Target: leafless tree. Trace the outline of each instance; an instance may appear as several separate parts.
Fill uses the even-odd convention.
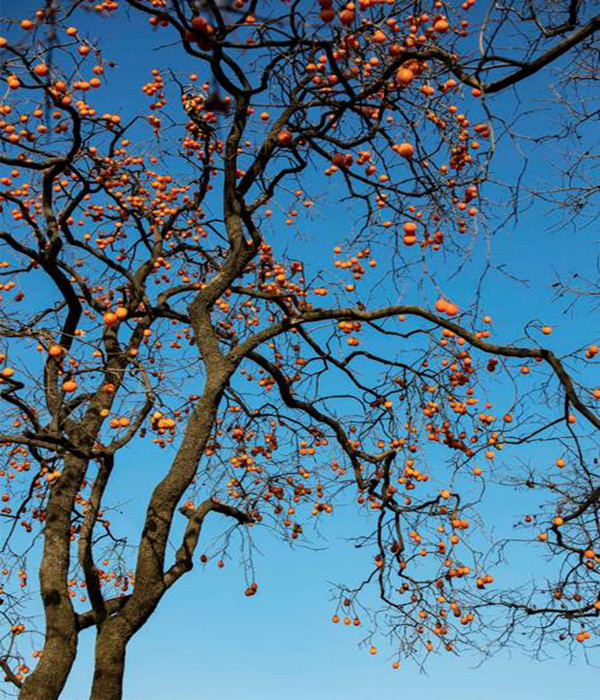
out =
[[[515,631],[533,624],[536,645],[549,640],[591,644],[600,609],[598,596],[600,487],[595,449],[600,420],[591,369],[598,348],[591,343],[558,356],[542,342],[551,329],[525,323],[524,337],[493,341],[480,284],[464,309],[444,297],[444,268],[459,277],[488,223],[501,220],[486,193],[503,125],[502,99],[528,110],[526,86],[558,67],[572,76],[566,87],[584,93],[594,85],[598,54],[593,42],[600,20],[588,2],[429,2],[287,3],[144,0],[48,3],[28,18],[8,19],[1,45],[5,92],[0,109],[2,304],[0,317],[4,527],[1,555],[6,583],[0,610],[9,626],[0,663],[9,683],[23,700],[58,699],[70,673],[82,629],[97,628],[92,700],[121,699],[127,644],[154,612],[167,591],[193,568],[205,518],[222,518],[226,529],[210,556],[222,559],[234,534],[270,526],[287,539],[302,539],[309,524],[349,501],[368,516],[357,544],[367,550],[373,568],[365,581],[340,587],[340,620],[359,625],[362,596],[374,588],[383,604],[372,621],[397,637],[399,658],[470,645],[485,651],[512,640]],[[117,109],[103,84],[120,78],[106,47],[75,29],[85,10],[138,27],[141,18],[197,65],[197,74],[148,64],[150,107]],[[143,532],[134,544],[105,496],[115,472],[128,468],[127,449],[143,440],[153,442],[162,471],[148,500]],[[542,510],[526,517],[518,537],[494,538],[485,510],[485,490],[504,483],[530,492]],[[548,553],[549,585],[494,587],[490,567],[517,540]],[[300,220],[325,216],[332,203],[351,212],[347,236],[333,252],[306,250]],[[38,549],[44,642],[29,670],[20,642],[30,634],[27,556]],[[556,467],[533,468],[527,457],[540,441],[558,451]],[[482,398],[492,383],[512,404],[500,418]],[[505,446],[522,454],[522,464],[485,473]],[[574,105],[563,113],[567,130],[586,118]],[[246,596],[258,591],[249,567]],[[483,273],[501,264],[490,252]],[[171,553],[170,541],[181,528],[181,540]],[[523,191],[510,189],[517,204]]]

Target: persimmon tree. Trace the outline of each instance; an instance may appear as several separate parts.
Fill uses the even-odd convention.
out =
[[[495,231],[506,214],[493,205],[505,192],[517,211],[524,192],[493,177],[497,149],[512,132],[503,105],[526,112],[529,84],[549,85],[553,69],[563,73],[564,118],[584,166],[586,121],[575,97],[592,89],[599,56],[593,42],[600,20],[587,2],[361,1],[357,3],[151,0],[63,0],[5,19],[1,47],[3,92],[0,107],[1,299],[2,499],[2,666],[7,684],[24,700],[59,698],[73,665],[81,630],[96,628],[92,699],[121,699],[127,644],[195,562],[222,564],[232,538],[272,528],[291,541],[308,537],[311,522],[335,516],[336,505],[349,502],[366,517],[356,521],[368,573],[341,587],[333,621],[359,625],[362,598],[374,589],[381,601],[368,638],[374,654],[376,634],[391,633],[398,659],[511,642],[515,631],[529,629],[533,642],[591,646],[598,641],[600,480],[595,455],[600,390],[593,385],[595,338],[560,353],[551,350],[552,328],[515,310],[521,334],[493,330],[482,279],[503,263],[494,256]],[[132,462],[132,449],[148,442],[161,469],[146,506],[143,529],[135,541],[112,507],[111,482]],[[145,85],[125,85],[102,32],[111,22],[143,34],[148,47],[168,43],[180,58],[160,66],[161,52],[130,59],[148,61]],[[531,508],[517,537],[495,538],[486,515],[486,493],[504,484],[524,490]],[[491,570],[513,539],[539,560],[543,575],[496,583]],[[459,300],[449,298],[450,274],[460,277],[468,265],[480,265],[479,278]],[[207,553],[200,532],[207,517],[224,522],[224,537]],[[332,228],[331,242],[307,245],[303,230]],[[536,468],[526,461],[542,443],[556,461]],[[43,616],[43,645],[32,628],[38,594]],[[111,87],[133,96],[120,107]],[[246,596],[259,588],[249,567]],[[504,464],[501,449],[524,457]],[[83,28],[92,16],[98,37]]]

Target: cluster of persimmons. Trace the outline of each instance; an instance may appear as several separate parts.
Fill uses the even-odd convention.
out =
[[[47,498],[62,482],[60,458],[40,456],[40,449],[51,452],[52,442],[18,442],[34,421],[76,420],[82,408],[98,393],[102,425],[94,440],[92,464],[109,446],[141,439],[159,448],[157,461],[176,448],[201,392],[194,329],[186,314],[187,304],[225,270],[228,256],[224,221],[213,203],[227,180],[232,98],[215,99],[208,74],[151,69],[141,92],[151,101],[141,118],[150,133],[125,127],[131,116],[113,109],[106,89],[109,67],[99,50],[76,26],[56,27],[63,49],[77,57],[77,71],[59,70],[37,44],[28,55],[12,37],[0,38],[0,47],[13,52],[0,111],[1,169],[0,209],[22,243],[4,238],[0,302],[8,324],[19,318],[21,332],[3,338],[0,375],[6,404],[1,512],[35,537],[45,523]],[[371,93],[364,103],[318,118],[328,124],[320,143],[307,118],[280,122],[284,104],[250,105],[234,115],[246,131],[235,148],[237,163],[233,186],[255,194],[247,214],[262,236],[244,268],[211,303],[211,324],[228,350],[279,322],[318,310],[334,298],[362,312],[383,265],[380,242],[398,243],[403,259],[413,263],[462,240],[480,214],[477,163],[492,134],[487,120],[468,118],[469,104],[477,114],[482,91],[473,87],[466,95],[452,71],[436,63],[434,50],[449,34],[457,41],[468,36],[472,0],[460,4],[461,20],[451,21],[442,2],[430,2],[431,10],[373,24],[359,19],[394,3],[371,0],[343,3],[321,0],[313,12],[337,37],[333,50],[300,51],[293,69],[309,100],[335,101],[342,82]],[[295,422],[287,411],[328,362],[339,368],[376,346],[372,324],[350,314],[330,318],[322,348],[293,325],[263,343],[273,371],[247,361],[240,363],[233,392],[221,406],[203,455],[214,497],[242,509],[252,502],[256,521],[275,524],[291,541],[303,537],[307,523],[335,512],[341,493],[377,520],[402,512],[404,534],[380,528],[381,539],[365,577],[401,576],[393,589],[424,650],[454,650],[465,630],[479,622],[473,592],[486,591],[495,581],[463,545],[472,524],[450,476],[428,466],[427,451],[443,446],[457,463],[468,463],[468,487],[478,492],[514,427],[518,401],[495,408],[485,389],[486,377],[504,372],[513,383],[535,382],[539,358],[510,363],[495,355],[480,353],[450,321],[469,324],[474,341],[486,343],[493,333],[490,315],[465,316],[457,303],[439,293],[422,306],[436,323],[423,332],[408,313],[390,315],[386,325],[395,335],[424,333],[428,344],[372,388],[361,387],[359,419],[319,421],[314,410]],[[262,149],[276,165],[312,148],[325,186],[356,185],[373,213],[369,223],[379,239],[328,242],[316,270],[314,258],[285,254],[276,234],[269,240],[268,229],[300,227],[301,212],[311,213],[319,202],[308,183],[274,193],[250,180]],[[75,290],[81,316],[72,332],[62,334],[54,298],[41,306],[35,290],[50,266],[44,254],[54,246],[60,263],[55,278]],[[97,568],[100,587],[127,595],[136,582],[131,564],[112,551]],[[215,23],[198,14],[184,31],[181,40],[201,53],[214,49]],[[568,523],[555,512],[551,518],[527,516],[531,540],[547,547]],[[362,624],[353,595],[344,594],[332,620],[351,627]],[[400,199],[395,180],[437,183],[430,197]],[[49,137],[67,151],[66,164],[57,177],[43,164]],[[340,148],[350,121],[373,131],[372,143]],[[72,506],[84,517],[92,499],[93,466]],[[239,27],[248,46],[260,44],[259,19],[247,14]],[[573,544],[588,571],[598,571],[600,552],[588,545]],[[27,588],[27,573],[21,565],[4,568],[1,575]],[[79,574],[68,581],[71,596],[86,604],[86,584]],[[20,31],[33,34],[44,22],[44,9],[20,22]],[[199,559],[223,567],[227,551],[217,548]],[[109,16],[119,11],[119,2],[94,2],[94,11]],[[151,14],[150,25],[163,32],[171,25],[165,15]],[[397,104],[419,120],[421,132],[411,132]],[[108,534],[115,525],[102,506],[97,520]],[[112,376],[108,367],[116,356],[124,358],[122,376]],[[569,470],[569,457],[560,453],[551,469]],[[580,360],[592,361],[599,347],[589,344]],[[79,515],[70,528],[75,547],[81,530]],[[378,133],[387,137],[387,155],[374,142]],[[584,643],[590,632],[578,628],[571,636]],[[170,154],[160,143],[177,132]],[[167,3],[155,0],[144,4],[162,12]],[[16,621],[11,634],[22,635],[26,626]],[[185,505],[194,508],[200,495],[191,493]],[[538,324],[541,337],[552,334],[551,326]],[[37,330],[40,312],[51,330]],[[244,594],[254,596],[258,585],[251,581]],[[334,385],[324,380],[323,393],[335,393]],[[391,466],[375,455],[393,453]],[[433,49],[428,58],[417,57],[422,47]],[[387,76],[385,68],[409,53]],[[161,397],[146,413],[144,402]],[[139,145],[153,135],[153,148]]]

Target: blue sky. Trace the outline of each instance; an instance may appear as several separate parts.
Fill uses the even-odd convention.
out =
[[[519,700],[588,700],[597,686],[597,671],[579,655],[570,663],[562,657],[536,663],[515,651],[502,653],[477,668],[477,656],[431,658],[424,674],[408,660],[398,672],[390,669],[392,649],[383,638],[378,640],[379,655],[372,657],[361,643],[361,630],[330,624],[335,605],[330,600],[331,584],[355,579],[361,559],[346,538],[356,525],[354,513],[349,509],[323,528],[328,540],[315,540],[318,551],[290,547],[267,533],[257,533],[256,569],[260,592],[254,598],[243,597],[244,576],[232,559],[223,570],[199,564],[168,594],[153,617],[129,646],[124,698],[128,700],[161,700],[168,698],[199,700],[304,700],[325,697],[329,700],[356,700],[374,694],[381,700],[499,700],[509,697]],[[561,352],[591,341],[598,331],[564,313],[564,303],[553,303],[554,293],[549,286],[557,274],[592,273],[596,259],[589,253],[599,237],[593,226],[578,232],[569,224],[548,231],[550,220],[544,207],[535,202],[519,219],[494,234],[493,251],[514,277],[529,280],[524,286],[495,273],[486,281],[484,311],[493,315],[499,338],[510,340],[521,336],[523,323],[535,318],[557,329],[548,343]],[[145,23],[91,18],[76,25],[91,37],[100,34],[108,56],[120,63],[105,92],[123,115],[149,103],[139,89],[153,67],[170,66],[183,71],[198,69],[176,48],[149,51],[151,33]],[[124,527],[133,533],[139,531],[144,501],[141,497],[164,467],[161,453],[137,446],[126,452],[112,488],[112,498],[123,503]],[[327,214],[304,225],[309,260],[319,265],[324,245],[328,255],[348,225],[348,214],[342,207],[330,207]],[[91,675],[92,630],[81,635],[81,652],[64,694],[65,700],[86,699]],[[444,289],[454,301],[468,303],[481,263],[485,242],[481,237],[476,245],[475,262],[458,280],[448,281]],[[541,156],[537,151],[528,171],[528,183],[542,183],[548,176],[548,162],[562,158],[559,146]],[[496,155],[495,174],[510,183],[516,178],[517,157],[509,144]],[[35,3],[5,0],[0,5],[5,15],[19,15]],[[542,99],[548,74],[530,82],[530,99]],[[493,105],[505,117],[515,108],[510,97]],[[498,493],[488,506],[501,516],[506,496]],[[521,123],[520,132],[531,134],[539,127],[534,116]],[[219,515],[202,533],[207,542],[219,530]],[[536,559],[517,558],[523,568],[530,560],[533,574],[537,569]],[[535,459],[550,459],[552,453],[536,450]],[[435,289],[426,289],[427,303],[435,299]],[[173,36],[165,31],[161,36],[167,44]],[[385,258],[385,243],[380,244],[379,256]],[[134,486],[137,501],[129,501]],[[406,301],[420,301],[407,294]]]
[[[241,575],[229,569],[194,570],[162,603],[156,614],[129,647],[124,697],[128,700],[162,700],[167,697],[194,700],[311,700],[318,697],[333,700],[357,700],[375,695],[383,700],[535,700],[591,700],[597,686],[598,669],[586,666],[579,659],[571,665],[561,658],[541,663],[504,653],[475,669],[475,660],[465,656],[430,660],[426,676],[409,663],[394,671],[386,657],[389,650],[382,641],[376,658],[356,646],[361,636],[354,630],[331,624],[327,579],[340,580],[351,553],[334,539],[328,553],[303,552],[291,553],[284,544],[262,542],[265,556],[257,560],[261,593],[250,599],[243,597]],[[65,700],[84,700],[87,696],[90,666],[82,653],[64,694]],[[90,634],[82,638],[82,651],[90,651]]]

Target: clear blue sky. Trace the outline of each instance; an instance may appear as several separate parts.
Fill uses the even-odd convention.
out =
[[[355,525],[353,511],[342,511],[340,517],[323,528],[328,540],[314,541],[320,551],[291,548],[267,533],[257,533],[256,566],[259,594],[252,598],[243,597],[244,577],[231,560],[223,570],[199,565],[168,594],[153,617],[129,646],[124,698],[128,700],[283,700],[357,700],[374,695],[380,700],[548,700],[589,700],[598,689],[597,671],[578,656],[570,663],[560,657],[541,663],[508,651],[476,668],[477,656],[431,658],[424,674],[408,660],[398,672],[390,668],[392,650],[384,639],[378,640],[379,656],[371,657],[361,642],[361,630],[331,624],[330,584],[355,580],[359,557],[345,538]],[[557,329],[550,343],[560,351],[592,340],[590,329],[564,313],[564,305],[551,303],[554,294],[549,287],[557,273],[592,271],[595,261],[589,251],[598,242],[595,228],[578,232],[568,225],[550,231],[544,207],[535,201],[515,226],[512,222],[494,240],[493,254],[515,277],[530,281],[525,287],[496,274],[490,276],[485,289],[485,312],[493,315],[499,338],[510,340],[520,336],[524,322],[537,318]],[[169,66],[181,71],[198,69],[181,51],[171,48],[151,52],[149,46],[158,44],[144,21],[129,22],[122,18],[104,21],[92,16],[86,24],[77,18],[76,25],[91,38],[101,35],[106,54],[120,64],[106,91],[121,115],[133,113],[148,102],[139,89],[150,76],[150,68]],[[112,488],[112,499],[126,504],[135,486],[137,499],[123,511],[132,533],[139,531],[144,501],[139,492],[150,489],[162,468],[161,453],[138,447],[127,452]],[[81,635],[81,651],[64,695],[65,700],[87,699],[91,672],[93,629]],[[317,218],[302,231],[309,242],[336,245],[348,223],[346,211],[331,208],[326,220]],[[468,302],[480,262],[444,288],[453,300]],[[518,158],[508,145],[497,154],[496,173],[511,183],[517,176]],[[25,17],[36,4],[19,0],[0,1],[4,15]],[[548,175],[548,164],[540,158],[529,166],[528,183],[542,182]],[[548,74],[530,83],[531,99],[542,98]],[[520,124],[521,132],[533,133],[539,126],[534,116]],[[218,529],[218,515],[202,534],[206,542]],[[508,95],[498,108],[507,116],[515,106]],[[504,506],[500,494],[489,506],[500,514]],[[547,153],[549,161],[561,159],[560,145]],[[167,31],[159,36],[166,45],[173,36]],[[484,245],[479,242],[474,255],[482,256]],[[434,289],[428,289],[427,304],[435,298]],[[318,244],[308,256],[316,263]],[[149,476],[139,488],[140,471]],[[536,451],[537,459],[548,456]]]

